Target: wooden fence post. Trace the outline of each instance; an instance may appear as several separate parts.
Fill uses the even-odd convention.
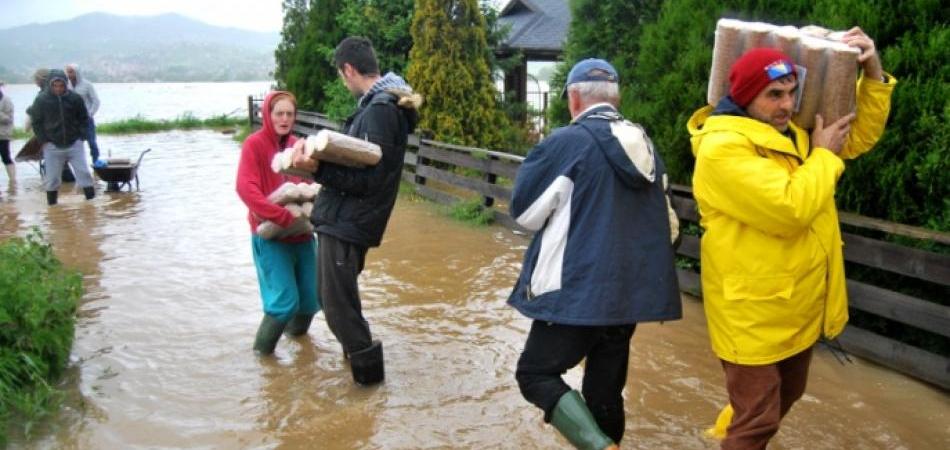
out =
[[[253,128],[254,124],[255,113],[254,106],[254,99],[252,95],[248,95],[248,112],[249,126]]]
[[[485,173],[484,179],[487,183],[491,184],[495,184],[497,179],[497,175],[491,172],[491,167],[489,167],[490,170]],[[484,196],[484,200],[483,205],[486,207],[492,207],[494,203],[494,198],[489,196]],[[497,161],[500,159],[498,157],[493,155],[489,155],[489,163],[492,161]],[[491,166],[491,164],[488,165]]]

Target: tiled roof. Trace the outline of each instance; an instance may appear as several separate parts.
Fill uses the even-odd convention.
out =
[[[500,13],[498,21],[501,26],[510,25],[511,29],[504,43],[505,47],[524,50],[549,51],[560,51],[566,39],[571,17],[568,0],[511,0]]]

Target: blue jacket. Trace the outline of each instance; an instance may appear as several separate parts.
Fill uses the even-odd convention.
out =
[[[557,130],[529,153],[518,172],[509,212],[521,226],[537,232],[525,254],[522,271],[508,302],[526,316],[536,320],[578,326],[603,326],[678,319],[682,314],[675,268],[667,200],[664,189],[665,171],[662,160],[641,128],[623,119],[612,106],[604,104],[581,114],[571,125]]]

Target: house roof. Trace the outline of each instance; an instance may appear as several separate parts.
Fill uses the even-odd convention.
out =
[[[502,26],[511,25],[508,37],[503,42],[503,49],[514,49],[521,50],[527,54],[538,53],[554,55],[560,54],[567,35],[571,19],[570,8],[567,0],[510,0],[499,14],[498,23]]]

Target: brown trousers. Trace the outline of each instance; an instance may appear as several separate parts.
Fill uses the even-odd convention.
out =
[[[779,362],[761,366],[748,366],[722,361],[730,403],[734,410],[733,420],[727,430],[727,435],[720,445],[722,450],[758,450],[765,449],[768,442],[778,430],[780,422],[793,405],[804,394],[812,353],[812,347],[802,352]]]

